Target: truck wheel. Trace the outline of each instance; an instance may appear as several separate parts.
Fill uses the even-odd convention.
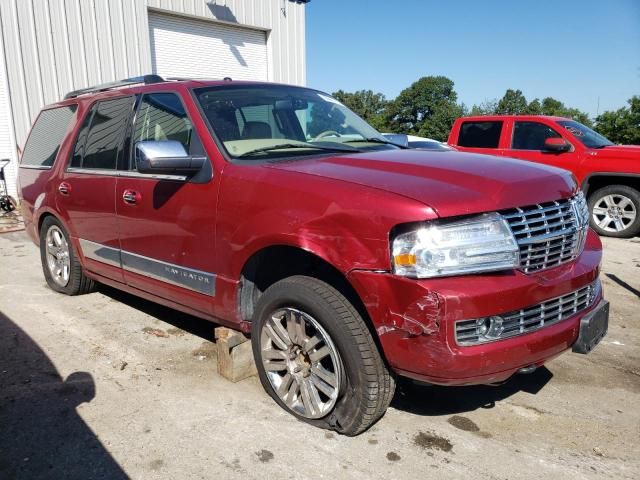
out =
[[[321,428],[329,429],[351,436],[361,433],[383,416],[393,397],[395,384],[364,321],[347,299],[331,286],[319,280],[303,276],[293,276],[280,281],[268,288],[258,301],[252,326],[252,347],[261,383],[270,396],[283,408],[301,420]]]
[[[94,282],[85,276],[73,248],[67,233],[58,220],[49,215],[43,222],[40,231],[40,249],[42,266],[45,278],[50,288],[58,292],[70,295],[76,295],[91,292],[94,288]]]
[[[640,230],[640,192],[632,187],[621,185],[611,185],[597,190],[589,196],[590,225],[599,235],[623,238],[634,237]]]

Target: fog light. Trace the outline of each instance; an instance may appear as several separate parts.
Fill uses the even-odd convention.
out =
[[[497,316],[487,317],[488,318],[480,319],[476,320],[476,332],[480,338],[491,340],[499,338],[503,332],[504,329],[502,317]]]

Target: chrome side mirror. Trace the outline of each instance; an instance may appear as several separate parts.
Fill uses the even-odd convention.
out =
[[[189,156],[181,142],[174,140],[168,140],[164,141],[142,141],[137,143],[135,147],[135,155],[137,171],[141,173],[158,174],[192,175],[201,170],[206,161],[206,157],[202,156]]]

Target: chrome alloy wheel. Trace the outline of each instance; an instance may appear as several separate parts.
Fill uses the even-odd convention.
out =
[[[328,334],[314,318],[303,312],[293,308],[283,308],[274,312],[262,327],[260,340],[261,360],[270,383],[279,398],[295,413],[309,419],[317,419],[326,416],[334,407],[339,394],[342,377],[342,365],[336,348]]]
[[[70,253],[68,243],[60,228],[56,225],[52,225],[47,232],[46,237],[46,258],[49,271],[54,282],[63,288],[68,284],[70,276]]]
[[[624,195],[616,194],[609,194],[597,200],[594,205],[592,214],[594,223],[600,228],[605,231],[612,232],[621,232],[625,230],[634,223],[638,213],[632,200]]]

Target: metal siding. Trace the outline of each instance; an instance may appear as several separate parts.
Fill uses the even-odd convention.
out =
[[[12,144],[23,146],[32,123],[42,106],[58,101],[68,91],[121,78],[150,72],[152,68],[148,19],[148,8],[161,9],[171,13],[224,22],[230,26],[251,27],[264,30],[267,41],[267,77],[270,81],[298,84],[305,84],[305,6],[282,0],[0,0],[0,34],[4,43],[4,63],[10,94],[9,99],[13,116]],[[6,133],[1,133],[0,143],[7,143]],[[280,10],[286,8],[286,17]]]
[[[16,156],[15,142],[13,138],[13,129],[12,114],[9,101],[9,97],[8,80],[6,74],[4,58],[4,51],[2,38],[0,36],[0,160],[9,159],[12,161],[5,169],[6,178],[15,178],[17,169],[16,166],[17,161]],[[10,195],[16,197],[16,193],[15,182],[8,182],[7,187]]]

